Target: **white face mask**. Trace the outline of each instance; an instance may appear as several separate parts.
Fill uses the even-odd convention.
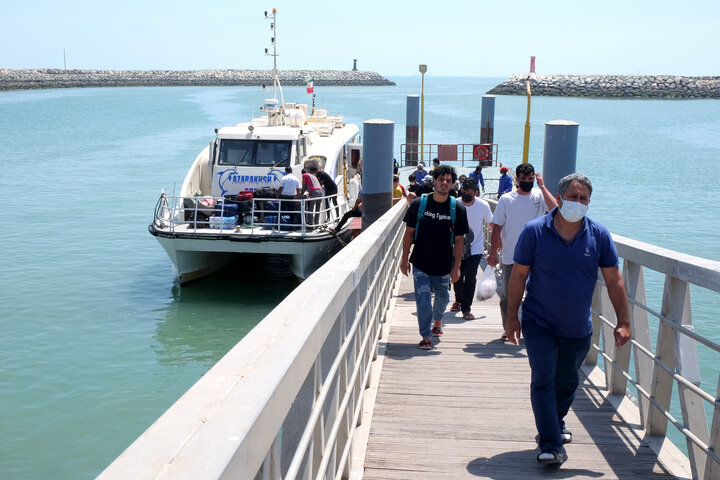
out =
[[[578,202],[563,200],[562,206],[560,208],[560,213],[565,220],[571,223],[579,222],[586,214],[588,206]]]

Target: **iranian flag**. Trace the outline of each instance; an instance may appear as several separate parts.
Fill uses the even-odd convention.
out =
[[[314,81],[310,80],[307,83],[306,90],[308,94],[313,93],[314,89],[313,82]]]

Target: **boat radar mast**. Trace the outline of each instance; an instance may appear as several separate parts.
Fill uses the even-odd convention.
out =
[[[265,56],[273,56],[273,99],[277,97],[276,89],[280,91],[281,100],[279,105],[284,106],[284,101],[282,88],[278,77],[277,66],[277,55],[276,46],[277,36],[276,17],[277,13],[274,7],[270,16],[267,11],[264,12],[265,18],[271,20],[270,27],[272,32],[271,43],[273,52],[269,54],[268,48],[265,48]]]

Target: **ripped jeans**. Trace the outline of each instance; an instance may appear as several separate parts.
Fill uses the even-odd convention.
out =
[[[449,302],[450,275],[438,276],[440,275],[428,275],[414,266],[412,268],[414,284],[414,292],[417,310],[417,316],[420,335],[424,338],[428,338],[432,336],[432,328],[433,320],[440,321]],[[431,286],[435,296],[435,300],[433,305],[432,299]]]

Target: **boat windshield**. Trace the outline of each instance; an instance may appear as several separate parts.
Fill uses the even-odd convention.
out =
[[[267,140],[234,140],[222,139],[220,144],[218,164],[223,165],[277,167],[289,166],[290,164],[292,141],[288,140],[275,141]]]

